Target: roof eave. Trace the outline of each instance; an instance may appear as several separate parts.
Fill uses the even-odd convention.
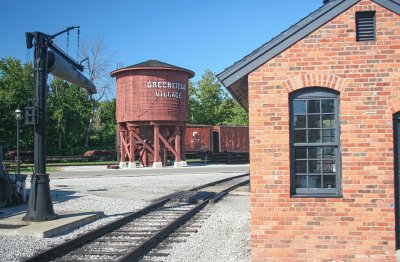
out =
[[[282,52],[302,39],[352,6],[361,0],[339,0],[330,5],[327,4],[326,6],[321,8],[321,11],[312,18],[307,21],[304,21],[304,25],[300,23],[300,22],[280,36],[272,40],[248,56],[239,61],[235,64],[218,75],[218,77],[225,87],[230,85],[242,77],[248,74],[256,69],[266,62]],[[378,1],[389,1],[387,0],[375,0]]]
[[[302,39],[349,8],[361,0],[339,0],[327,4],[323,6],[318,14],[312,14],[316,16],[309,20],[304,24],[302,24],[303,20],[301,21],[292,28],[287,30],[281,35],[267,43],[263,46],[249,55],[240,60],[224,71],[216,76],[218,77],[225,87],[230,85],[245,75],[247,75],[263,64]],[[371,0],[374,2],[388,9],[397,14],[400,14],[400,0]]]
[[[128,71],[147,70],[169,70],[176,71],[185,72],[189,75],[189,79],[190,78],[194,77],[195,73],[192,71],[187,69],[175,67],[127,67],[119,69],[118,69],[111,72],[110,75],[111,77],[115,77],[117,74]]]
[[[400,15],[400,1],[398,0],[372,0],[376,3],[386,8],[399,15]]]

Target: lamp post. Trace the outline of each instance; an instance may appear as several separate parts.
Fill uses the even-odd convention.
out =
[[[19,148],[19,123],[21,119],[22,115],[21,111],[18,107],[15,111],[15,116],[17,129],[16,140],[16,175],[16,179],[18,179],[18,177],[20,174],[20,165]]]

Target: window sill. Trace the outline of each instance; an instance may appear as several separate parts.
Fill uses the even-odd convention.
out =
[[[343,198],[343,196],[342,194],[338,195],[334,194],[298,194],[294,195],[291,195],[291,198]]]

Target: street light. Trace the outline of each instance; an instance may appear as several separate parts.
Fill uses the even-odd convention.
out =
[[[15,111],[15,116],[17,127],[17,133],[16,140],[17,138],[16,151],[17,151],[16,156],[16,179],[17,181],[19,174],[20,176],[20,165],[19,148],[19,123],[22,117],[22,113],[20,109],[18,107]]]

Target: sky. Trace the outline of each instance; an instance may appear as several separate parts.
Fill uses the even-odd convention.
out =
[[[35,0],[0,0],[0,57],[14,57],[24,62],[33,60],[33,51],[26,50],[25,33],[38,31],[51,35],[61,31],[70,26],[80,26],[80,41],[89,44],[93,43],[98,39],[102,39],[107,48],[106,53],[112,56],[110,71],[117,69],[118,62],[124,67],[153,59],[192,70],[196,75],[191,81],[198,81],[206,69],[219,73],[295,23],[322,5],[323,0],[158,0]],[[69,42],[66,33],[55,38],[55,43],[66,52],[68,42],[68,52],[72,57],[76,58],[77,30],[70,31]]]

